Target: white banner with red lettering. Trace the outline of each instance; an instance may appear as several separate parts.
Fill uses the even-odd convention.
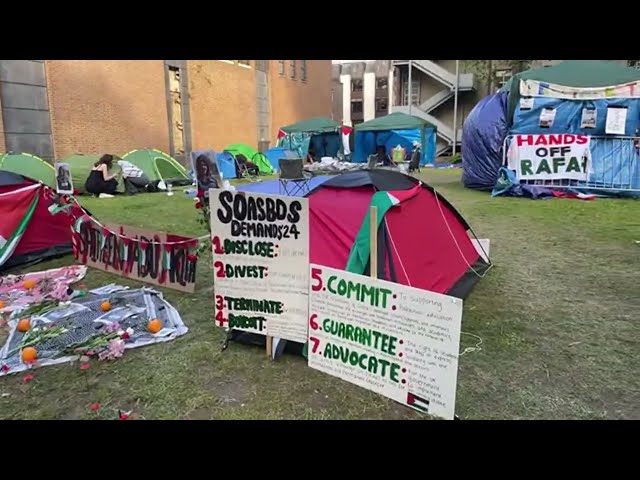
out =
[[[590,137],[585,135],[563,134],[542,134],[538,135],[514,135],[508,150],[508,167],[515,171],[519,180],[548,180],[565,179],[586,181],[591,170]]]

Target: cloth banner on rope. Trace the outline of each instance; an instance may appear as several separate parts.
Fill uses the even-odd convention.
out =
[[[84,214],[75,220],[72,227],[74,231],[73,238],[74,255],[80,263],[108,272],[149,283],[186,292],[195,292],[197,256],[199,239],[178,236],[160,232],[155,232],[122,225],[104,225],[88,215]]]

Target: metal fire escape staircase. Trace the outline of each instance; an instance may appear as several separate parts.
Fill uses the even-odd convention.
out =
[[[434,116],[433,112],[438,108],[454,97],[456,85],[456,75],[431,60],[412,60],[413,74],[420,72],[436,80],[444,87],[419,105],[413,105],[410,109],[409,105],[395,106],[391,107],[393,111],[407,113],[423,118],[436,126],[438,130],[437,135],[444,144],[439,144],[436,153],[438,155],[443,153],[453,145],[453,125],[446,124]],[[458,92],[473,91],[475,87],[473,74],[465,73],[459,75]],[[393,66],[409,66],[409,60],[393,60]],[[461,142],[462,132],[459,128],[457,134],[458,139],[457,143]]]

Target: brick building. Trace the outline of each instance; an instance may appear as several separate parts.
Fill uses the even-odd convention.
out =
[[[232,143],[244,143],[257,147],[260,140],[270,141],[272,145],[281,126],[315,116],[332,116],[331,60],[0,60],[0,152],[8,150],[33,153],[49,160],[62,158],[73,153],[98,154],[108,152],[120,154],[136,148],[154,147],[169,152],[181,161],[191,149],[213,148],[219,150]]]

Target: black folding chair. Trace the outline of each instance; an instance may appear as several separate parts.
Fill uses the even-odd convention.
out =
[[[368,156],[368,162],[367,169],[373,170],[373,169],[377,168],[377,166],[379,162],[378,156],[377,154],[373,154]]]
[[[304,162],[302,158],[285,158],[279,159],[278,164],[280,173],[279,178],[279,192],[288,196],[295,196],[300,192],[303,196],[310,191],[309,183],[311,175],[304,171]]]

